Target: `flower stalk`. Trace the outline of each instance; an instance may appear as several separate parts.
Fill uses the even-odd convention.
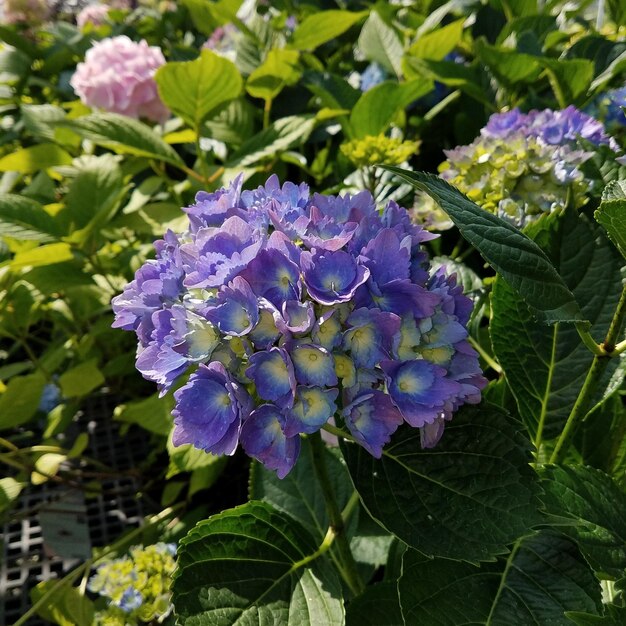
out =
[[[345,532],[345,522],[333,490],[324,457],[325,451],[325,445],[318,431],[307,438],[310,443],[315,474],[322,491],[330,521],[330,530],[332,531],[342,564],[341,573],[354,595],[358,595],[364,590],[364,585],[360,575]],[[352,507],[346,507],[347,513],[351,513]]]
[[[550,463],[561,463],[564,459],[570,446],[575,433],[589,410],[594,391],[596,390],[599,382],[616,350],[616,342],[620,336],[626,314],[626,287],[624,287],[615,312],[604,341],[599,347],[603,352],[595,355],[582,387],[550,459]]]

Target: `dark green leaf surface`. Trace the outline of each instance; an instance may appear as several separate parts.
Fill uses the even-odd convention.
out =
[[[452,186],[434,175],[417,172],[409,172],[396,167],[386,166],[385,168],[432,196],[450,216],[466,240],[475,247],[488,262],[545,322],[552,323],[559,321],[575,321],[584,319],[576,300],[544,252],[530,239],[510,224],[479,207]]]
[[[622,256],[626,258],[626,199],[613,199],[611,200],[603,200],[599,208],[595,213],[596,220],[604,227],[610,238],[620,251]]]
[[[319,545],[301,525],[262,502],[252,501],[246,504],[219,514],[199,523],[180,544],[178,552],[178,566],[173,585],[173,599],[179,623],[184,626],[221,626],[234,625],[259,626],[269,624],[293,626],[311,626],[319,624],[339,626],[345,621],[340,585],[333,569],[323,557],[307,562]]]
[[[626,568],[626,496],[610,477],[597,469],[581,466],[547,466],[542,472],[546,506],[548,513],[555,517],[555,524],[565,524],[559,529],[574,539],[592,567],[602,577],[618,578],[624,575]]]
[[[501,560],[494,564],[484,564],[479,568],[473,565],[442,559],[429,560],[415,550],[408,550],[404,555],[403,572],[398,585],[401,607],[406,624],[422,624],[430,626],[544,626],[567,626],[571,623],[564,614],[567,610],[582,610],[592,614],[600,612],[600,587],[576,546],[570,540],[551,531],[544,531],[516,543],[507,561]]]
[[[368,586],[364,593],[351,601],[346,612],[346,626],[405,626],[399,604],[398,591],[396,583],[384,582]]]
[[[347,442],[342,446],[352,478],[366,508],[375,519],[404,542],[426,554],[470,561],[484,561],[507,552],[507,545],[540,521],[538,495],[540,491],[535,473],[528,467],[529,453],[526,438],[518,431],[521,426],[498,408],[484,404],[479,407],[463,407],[447,426],[442,439],[434,449],[421,449],[419,429],[404,427],[399,430],[385,449],[381,460],[376,460],[359,446]]]
[[[520,414],[535,439],[545,440],[557,436],[561,431],[580,390],[594,356],[581,341],[573,324],[560,323],[549,327],[536,320],[532,312],[510,286],[498,277],[492,293],[492,316],[490,330],[494,351],[506,374],[509,385],[518,403]],[[615,310],[621,289],[620,261],[619,256],[597,227],[584,217],[569,212],[563,216],[544,218],[532,226],[531,236],[542,245],[579,303],[584,317],[593,323],[592,332],[597,341],[602,341]],[[610,364],[595,397],[595,403],[619,386],[622,359],[614,359]]]
[[[254,463],[251,471],[250,490],[250,498],[264,501],[298,521],[318,542],[322,541],[328,529],[329,521],[323,494],[318,485],[313,466],[311,449],[309,445],[303,445],[298,461],[290,473],[283,479],[277,478],[276,473],[265,469],[260,463]],[[336,455],[326,450],[325,459],[334,492],[341,510],[346,505],[354,490],[345,466]]]

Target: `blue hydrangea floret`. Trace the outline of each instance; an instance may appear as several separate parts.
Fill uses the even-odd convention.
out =
[[[446,423],[461,404],[479,402],[485,382],[479,367],[478,355],[470,346],[466,327],[473,306],[453,277],[441,269],[433,273],[423,243],[435,236],[411,223],[408,212],[391,201],[380,211],[369,192],[339,196],[311,194],[306,184],[280,183],[275,175],[257,190],[243,191],[241,175],[227,188],[197,195],[195,204],[186,209],[190,227],[182,234],[167,233],[156,245],[156,259],[145,262],[122,294],[113,299],[116,327],[135,332],[138,339],[137,368],[165,394],[183,374],[191,374],[175,393],[173,444],[190,444],[211,453],[232,455],[238,446],[283,478],[298,460],[301,436],[315,433],[330,423],[346,428],[354,440],[376,457],[402,422],[420,429],[424,447],[435,446]]]

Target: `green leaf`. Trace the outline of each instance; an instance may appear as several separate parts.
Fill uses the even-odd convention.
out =
[[[275,158],[278,153],[289,149],[305,140],[312,131],[315,125],[315,118],[306,116],[288,116],[275,121],[271,126],[255,135],[245,142],[241,147],[231,158],[227,164],[229,168],[234,170],[252,166],[270,157]]]
[[[431,59],[437,61],[443,60],[457,45],[461,41],[465,19],[463,18],[450,23],[429,33],[423,35],[414,42],[409,49],[409,53],[413,56],[426,59]]]
[[[532,83],[538,80],[542,67],[537,57],[530,55],[489,45],[482,39],[475,42],[474,47],[478,57],[493,73],[498,80],[508,87],[519,88],[518,83]]]
[[[55,144],[49,143],[44,144],[40,144],[18,150],[6,156],[0,158],[0,172],[16,171],[25,174],[29,174],[56,166],[71,164],[72,159],[71,155]]]
[[[145,399],[131,402],[126,404],[120,405],[114,410],[114,419],[125,423],[136,424],[149,431],[159,435],[168,435],[172,427],[173,422],[171,414],[174,404],[172,396],[159,397],[157,393]]]
[[[180,0],[188,9],[195,27],[202,33],[208,36],[212,35],[216,28],[231,21],[236,17],[236,13],[241,4],[241,0],[219,0],[215,2],[207,0]]]
[[[571,623],[563,614],[569,610],[582,610],[596,615],[602,610],[599,585],[577,548],[571,541],[551,531],[543,531],[516,543],[507,560],[500,560],[494,564],[482,564],[479,568],[472,565],[443,559],[429,560],[414,550],[406,550],[403,559],[403,572],[398,584],[401,608],[406,624],[480,624],[486,626],[536,626],[540,625],[567,626]]]
[[[397,584],[389,582],[384,582],[368,586],[364,593],[350,601],[346,613],[346,626],[405,626],[399,603]]]
[[[367,11],[353,13],[348,11],[340,10],[328,10],[314,13],[305,18],[297,27],[293,33],[291,47],[300,50],[313,50],[322,44],[336,38],[342,34],[355,24],[367,16]]]
[[[60,626],[91,626],[94,622],[94,615],[95,611],[93,602],[81,593],[79,589],[67,584],[58,587],[58,580],[51,580],[38,583],[30,592],[31,602],[36,603],[51,588],[55,588],[55,592],[38,608],[37,613],[40,617]]]
[[[299,52],[295,50],[275,49],[269,52],[265,61],[250,74],[246,83],[246,90],[252,97],[259,98],[269,101],[273,100],[285,86],[292,85],[298,81],[301,73],[298,68]]]
[[[266,624],[283,624],[287,626],[340,625],[344,624],[344,612],[340,584],[333,569],[323,556],[311,560],[319,545],[303,527],[292,519],[279,513],[266,503],[252,501],[234,509],[228,510],[199,523],[180,543],[178,553],[178,567],[172,587],[175,609],[181,626],[203,625],[224,626],[244,623],[250,626]]]
[[[398,112],[403,109],[409,104],[430,91],[431,87],[428,81],[418,80],[400,84],[390,81],[384,82],[369,90],[362,95],[355,105],[350,116],[350,123],[355,137],[360,138],[379,134],[385,131],[391,123]]]
[[[564,106],[576,101],[581,96],[586,95],[594,75],[594,65],[592,61],[585,59],[578,59],[566,60],[545,58],[543,57],[539,59],[540,64],[545,68],[558,101]]]
[[[44,453],[35,460],[34,470],[31,473],[31,481],[33,485],[37,485],[42,484],[48,481],[50,477],[55,476],[58,472],[62,463],[66,461],[68,457],[64,454],[54,453]]]
[[[403,45],[395,30],[384,21],[376,11],[372,11],[362,28],[358,41],[358,46],[366,59],[379,63],[383,67],[399,76],[401,73],[401,61],[403,53]]]
[[[46,384],[46,378],[41,373],[36,373],[28,375],[13,377],[0,397],[0,429],[12,428],[28,422],[35,414],[38,408],[43,390]]]
[[[87,395],[102,385],[105,381],[104,377],[97,365],[97,359],[91,359],[72,368],[59,377],[59,383],[63,396],[67,398],[81,397]]]
[[[171,428],[172,421],[168,413],[164,424],[170,431],[167,444],[167,449],[170,459],[168,470],[166,476],[166,480],[183,472],[192,472],[199,469],[211,468],[215,468],[215,473],[219,473],[225,464],[226,457],[213,455],[203,450],[196,448],[189,444],[178,446],[174,446],[172,442],[172,437],[173,431]],[[172,402],[164,402],[162,398],[157,400],[161,403],[165,403],[169,412],[174,407]],[[164,429],[162,427],[160,435]]]
[[[582,553],[599,577],[616,579],[624,575],[626,568],[626,495],[609,476],[599,470],[583,466],[547,466],[542,469],[542,482],[545,492],[544,500],[547,512],[554,518],[553,523],[559,526],[559,530],[576,541]]]
[[[54,218],[47,213],[41,204],[28,198],[15,194],[0,194],[0,236],[6,236],[21,240],[33,240],[42,243],[54,241],[58,234],[58,230]]]
[[[407,80],[422,79],[427,79],[440,82],[452,88],[460,90],[483,104],[490,110],[495,110],[489,87],[483,84],[483,76],[476,67],[471,67],[449,61],[441,61],[404,56],[403,67]]]
[[[0,478],[0,513],[8,509],[11,504],[19,495],[24,485],[11,477],[6,477],[4,478]]]
[[[605,606],[605,614],[601,616],[575,611],[566,612],[567,617],[578,626],[622,626],[626,621],[626,607],[609,604]]]
[[[591,364],[593,355],[581,341],[574,324],[558,323],[549,327],[534,318],[533,313],[511,287],[498,276],[492,292],[492,316],[490,331],[495,354],[504,370],[511,390],[516,399],[522,419],[537,442],[558,436],[562,430]],[[585,216],[568,211],[565,215],[544,217],[530,228],[529,234],[543,246],[566,284],[580,305],[584,318],[591,321],[593,334],[597,341],[602,340],[612,319],[621,291],[620,259],[608,240]],[[622,358],[612,360],[598,386],[594,401],[600,402],[604,395],[613,392],[620,381],[610,379],[615,374],[618,378],[624,367]]]
[[[506,545],[540,521],[538,497],[540,490],[535,474],[528,465],[529,457],[528,441],[518,430],[521,426],[500,409],[483,403],[481,407],[463,407],[446,426],[442,439],[434,449],[421,449],[419,429],[402,426],[385,449],[380,460],[375,459],[361,447],[343,442],[342,447],[351,476],[364,504],[371,516],[401,540],[425,554],[472,561],[492,560],[495,555],[506,553]]]
[[[22,252],[17,253],[11,262],[11,267],[16,270],[26,267],[36,267],[49,265],[73,260],[74,256],[70,245],[66,243],[51,243]]]
[[[607,196],[604,196],[599,208],[595,211],[594,216],[597,221],[603,226],[611,240],[619,250],[623,257],[626,258],[626,196],[619,198],[618,193],[622,191],[625,183],[614,182],[609,185],[604,192]]]
[[[67,128],[75,132],[84,138],[92,141],[98,145],[111,149],[121,154],[130,154],[163,161],[177,166],[182,164],[182,160],[173,148],[163,141],[156,132],[144,123],[125,116],[112,113],[99,113],[75,119],[65,119],[54,123],[54,127]]]
[[[582,321],[584,317],[573,295],[544,252],[530,239],[509,223],[479,207],[452,186],[434,175],[418,172],[409,172],[396,167],[385,166],[385,168],[433,197],[452,219],[465,239],[478,250],[485,259],[527,303],[541,319],[548,323],[560,321]]]
[[[160,96],[165,104],[176,114],[180,116],[189,126],[198,131],[203,121],[220,107],[238,96],[242,88],[242,79],[236,67],[231,61],[205,49],[196,60],[185,62],[170,62],[158,69],[155,76]]]
[[[65,198],[67,213],[73,231],[89,226],[88,232],[96,231],[107,223],[118,207],[123,190],[123,182],[122,173],[115,156],[108,154],[98,157],[91,157],[79,171],[72,183]],[[78,238],[74,232],[73,238],[83,240],[88,233],[83,231]]]
[[[310,445],[303,445],[299,460],[289,474],[284,479],[278,479],[275,472],[267,470],[259,463],[254,463],[251,470],[250,487],[250,498],[265,501],[279,511],[286,513],[298,522],[320,543],[323,539],[330,524],[323,495],[316,478],[312,460],[312,454]],[[331,484],[340,509],[343,509],[354,491],[348,472],[335,454],[326,451],[325,460],[329,473]]]
[[[39,105],[21,105],[21,115],[25,128],[36,137],[54,141],[55,135],[54,129],[51,124],[65,119],[66,113],[61,107],[49,104],[43,104]]]

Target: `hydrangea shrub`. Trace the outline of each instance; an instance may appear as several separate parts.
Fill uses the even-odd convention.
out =
[[[301,435],[314,433],[336,420],[343,423],[357,441],[376,458],[402,422],[420,429],[423,447],[434,446],[459,405],[479,402],[485,382],[465,328],[473,307],[454,278],[441,269],[432,273],[422,244],[434,236],[411,223],[407,211],[391,201],[379,212],[369,192],[340,196],[312,195],[307,185],[288,182],[281,186],[274,175],[259,189],[242,191],[241,175],[230,186],[213,193],[199,192],[195,204],[187,208],[189,227],[183,234],[168,233],[156,244],[157,258],[144,264],[122,294],[114,298],[115,327],[135,331],[138,338],[137,369],[165,393],[186,371],[192,374],[176,392],[174,444],[190,444],[211,453],[232,455],[240,444],[247,453],[284,478],[298,459]]]
[[[585,204],[592,181],[586,178],[580,166],[594,154],[588,146],[605,145],[616,151],[618,146],[613,138],[607,136],[603,124],[572,106],[563,110],[536,110],[524,115],[517,109],[492,115],[477,139],[468,145],[445,151],[447,159],[439,168],[442,177],[465,193],[471,199],[485,209],[521,227],[544,214],[563,209],[569,204],[577,208]]]

